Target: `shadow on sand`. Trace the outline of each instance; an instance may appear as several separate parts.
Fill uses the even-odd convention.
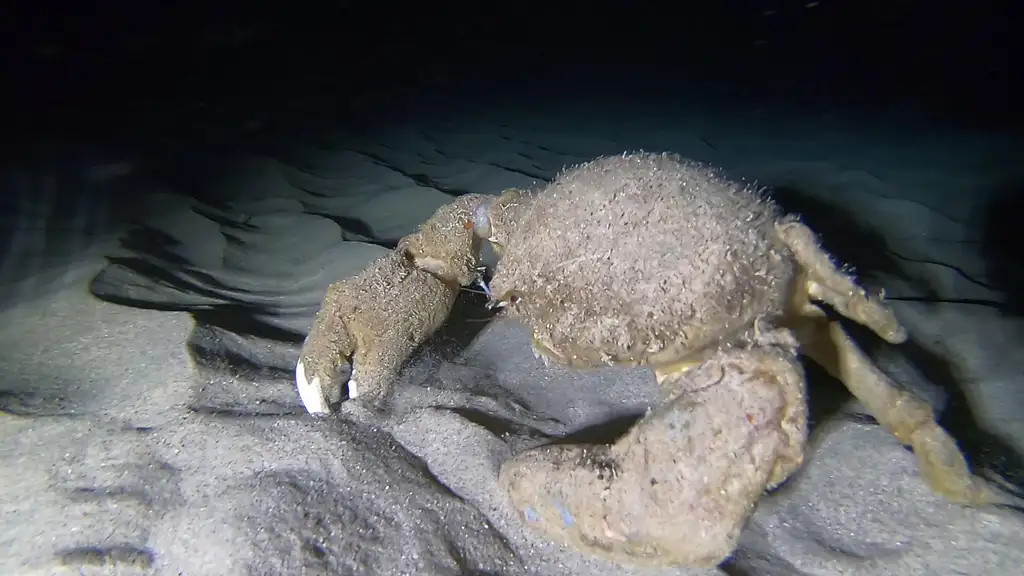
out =
[[[993,200],[984,205],[973,220],[974,226],[978,227],[977,236],[981,238],[981,251],[984,261],[988,280],[995,289],[1003,293],[1005,301],[1002,308],[1003,313],[1019,316],[1024,315],[1024,267],[1021,266],[1020,247],[1024,245],[1024,227],[1021,220],[1024,213],[1024,181],[1004,184],[994,191]]]

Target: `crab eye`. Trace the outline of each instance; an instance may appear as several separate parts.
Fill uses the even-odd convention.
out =
[[[493,294],[490,301],[488,304],[488,309],[506,309],[511,306],[513,306],[520,300],[520,296],[514,292],[505,292],[499,297],[494,297]]]
[[[504,294],[499,300],[499,304],[498,305],[502,308],[507,308],[515,305],[519,302],[521,298],[519,294],[514,292]]]

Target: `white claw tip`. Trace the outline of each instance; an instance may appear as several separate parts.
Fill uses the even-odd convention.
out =
[[[329,404],[326,393],[323,389],[321,380],[318,376],[314,376],[311,383],[307,380],[303,363],[299,361],[296,366],[295,373],[296,386],[301,400],[307,411],[311,414],[326,414],[330,412]]]

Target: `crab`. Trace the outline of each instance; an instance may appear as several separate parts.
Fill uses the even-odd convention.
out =
[[[920,476],[934,492],[959,505],[981,505],[999,501],[996,491],[971,472],[954,439],[938,425],[931,407],[890,380],[849,337],[836,315],[860,323],[889,344],[901,344],[908,336],[880,294],[870,294],[830,258],[811,229],[748,185],[728,179],[719,169],[671,154],[629,153],[596,159],[564,170],[551,182],[530,190],[510,189],[499,195],[467,195],[441,208],[379,264],[331,288],[300,354],[295,382],[308,411],[327,413],[340,394],[346,361],[353,360],[348,397],[381,403],[398,375],[402,361],[444,321],[459,289],[477,284],[488,292],[489,306],[531,330],[534,353],[546,361],[584,370],[616,364],[648,368],[663,390],[664,399],[612,445],[553,444],[527,449],[504,462],[498,478],[524,522],[554,541],[629,564],[708,566],[718,564],[736,548],[740,531],[760,498],[801,468],[807,441],[806,380],[798,355],[811,359],[840,381],[884,428],[914,451]],[[489,284],[479,279],[477,255],[482,241],[489,242],[499,259]]]

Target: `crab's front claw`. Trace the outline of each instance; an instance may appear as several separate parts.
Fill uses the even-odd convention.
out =
[[[330,414],[342,400],[358,400],[366,405],[379,407],[386,398],[394,382],[398,380],[402,364],[412,353],[416,345],[426,338],[437,326],[424,324],[406,325],[406,328],[421,329],[421,333],[404,336],[399,332],[385,331],[379,336],[372,336],[363,331],[358,338],[353,338],[360,343],[352,354],[340,354],[333,351],[316,353],[302,351],[295,366],[295,384],[302,403],[309,414]],[[347,395],[342,392],[347,386]]]
[[[309,414],[325,414],[330,412],[330,400],[323,386],[323,382],[319,376],[313,376],[311,380],[307,378],[303,361],[299,360],[296,365],[295,372],[296,387],[303,405]]]
[[[332,412],[331,406],[337,404],[341,399],[342,386],[351,374],[351,359],[356,349],[356,340],[344,321],[349,316],[346,280],[329,287],[315,321],[302,346],[295,369],[295,385],[301,401],[307,412],[311,414],[328,414]]]
[[[331,285],[301,350],[295,370],[296,389],[306,410],[313,414],[330,414],[332,405],[341,400],[344,381],[348,381],[348,397],[374,406],[382,403],[397,380],[403,364],[418,346],[427,340],[446,320],[458,293],[458,287],[435,276],[433,271],[420,268],[405,254],[393,250],[374,261],[358,274]]]
[[[307,373],[305,362],[300,358],[296,365],[295,372],[295,380],[300,399],[307,412],[315,415],[332,413],[331,407],[341,400],[341,379],[340,374],[337,376],[323,375],[311,370]],[[353,393],[352,386],[350,386],[350,398]]]

